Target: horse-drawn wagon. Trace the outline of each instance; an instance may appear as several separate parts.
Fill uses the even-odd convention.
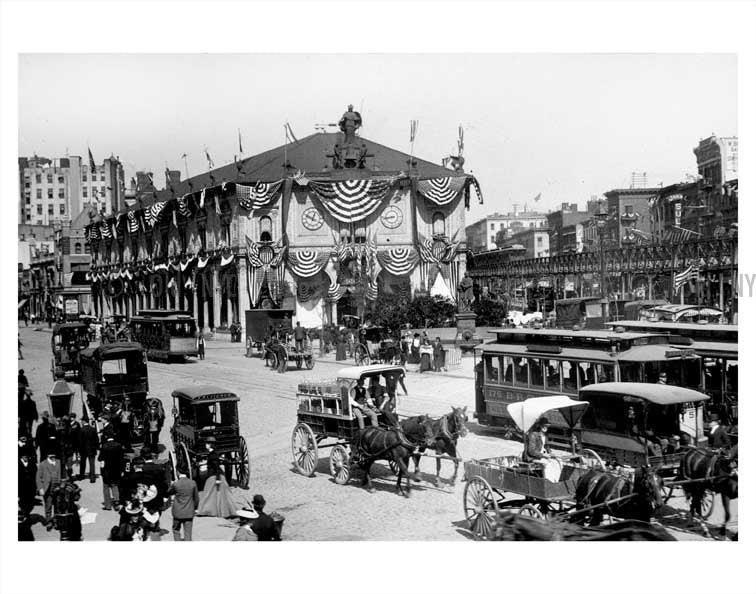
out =
[[[249,455],[245,439],[240,434],[238,407],[239,396],[227,390],[213,386],[203,385],[175,389],[172,393],[174,421],[170,431],[173,447],[172,455],[176,467],[182,466],[189,470],[191,477],[202,482],[207,476],[207,452],[206,445],[208,438],[215,438],[215,450],[220,456],[227,480],[230,482],[233,474],[239,487],[247,488],[249,483]]]
[[[354,348],[354,359],[357,366],[369,365],[372,363],[381,363],[395,365],[401,364],[402,356],[401,344],[399,340],[393,338],[390,332],[387,328],[376,326],[361,329],[359,338]]]
[[[315,365],[315,357],[310,343],[308,340],[302,350],[297,349],[289,340],[288,336],[284,339],[270,342],[265,344],[265,354],[266,364],[273,368],[279,368],[282,366],[284,371],[288,370],[289,362],[293,361],[298,369],[305,367],[309,370],[313,369]]]

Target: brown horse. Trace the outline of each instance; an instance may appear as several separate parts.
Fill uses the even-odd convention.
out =
[[[466,424],[468,418],[466,413],[467,407],[458,408],[451,406],[453,411],[433,421],[434,444],[430,447],[434,448],[437,456],[446,455],[454,458],[454,473],[450,481],[451,485],[455,485],[458,474],[459,461],[457,457],[457,445],[458,439],[467,435],[468,431]],[[422,453],[426,450],[426,446],[420,446],[417,453],[413,456],[415,468],[414,476],[419,474],[419,463]],[[439,486],[440,479],[441,459],[436,457],[436,468],[435,487]]]
[[[715,451],[699,448],[692,448],[687,451],[682,458],[678,472],[678,478],[682,483],[682,487],[686,496],[690,501],[690,513],[691,521],[697,521],[704,533],[709,536],[708,529],[702,520],[702,502],[705,492],[709,490],[720,494],[725,514],[724,521],[719,531],[723,536],[726,532],[726,525],[731,520],[730,505],[730,500],[738,498],[737,451],[737,446],[729,452]]]
[[[632,519],[648,522],[653,514],[663,503],[662,489],[663,481],[653,469],[645,465],[636,469],[632,479],[613,473],[596,469],[592,469],[580,478],[576,490],[577,510],[595,508],[586,512],[589,516],[591,525],[599,525],[605,513],[618,518]],[[606,503],[620,498],[625,498],[614,503]],[[575,519],[583,517],[578,514]]]
[[[381,459],[393,461],[398,468],[396,488],[397,492],[408,497],[410,496],[410,473],[408,468],[409,458],[419,444],[424,443],[428,447],[432,447],[435,441],[432,429],[432,420],[425,416],[411,418],[401,429],[393,428],[367,427],[359,431],[352,444],[352,449],[355,462],[364,472],[363,485],[367,485],[369,491],[374,492],[370,475],[370,468],[375,461]],[[402,488],[401,481],[406,476],[407,487],[406,494]]]
[[[619,522],[602,527],[592,528],[586,528],[562,521],[552,520],[543,520],[512,513],[502,513],[497,520],[494,536],[494,540],[518,541],[676,541],[663,527],[636,520],[628,520]]]

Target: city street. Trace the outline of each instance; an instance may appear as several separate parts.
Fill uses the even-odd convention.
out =
[[[323,380],[335,376],[339,368],[354,364],[351,360],[337,363],[331,358],[318,360],[313,371],[292,369],[282,376],[266,368],[262,359],[244,357],[243,344],[208,341],[206,360],[168,364],[149,362],[150,395],[161,399],[167,412],[172,408],[170,393],[177,387],[207,383],[226,388],[239,395],[240,426],[250,451],[250,489],[233,489],[240,506],[260,492],[268,501],[266,511],[276,511],[285,517],[282,535],[285,540],[469,540],[461,504],[464,487],[462,467],[455,487],[444,481],[439,489],[432,485],[435,461],[425,458],[421,463],[421,483],[414,483],[410,499],[395,494],[395,478],[383,461],[372,466],[376,492],[371,494],[361,487],[359,474],[342,487],[334,482],[328,473],[328,448],[319,449],[319,464],[315,476],[307,479],[293,470],[290,440],[296,421],[295,396],[297,384],[305,379]],[[406,380],[409,396],[400,396],[398,406],[403,415],[429,414],[437,417],[449,411],[451,406],[468,406],[469,435],[460,442],[461,456],[466,459],[519,454],[523,444],[503,439],[501,432],[484,429],[473,419],[474,399],[471,358],[463,358],[460,366],[441,374],[409,372]],[[18,366],[26,371],[39,413],[48,408],[46,393],[53,387],[50,371],[50,331],[21,325],[19,330],[25,359]],[[102,486],[99,478],[94,485],[85,480],[78,483],[82,489],[81,507],[96,514],[95,522],[84,525],[83,540],[105,540],[118,515],[102,509]],[[234,521],[212,518],[196,518],[194,530],[195,540],[231,540],[237,525]],[[677,517],[686,504],[679,490],[662,511],[665,525],[681,540],[701,539],[699,532],[685,530],[686,519]],[[59,535],[37,523],[32,530],[37,540],[57,540]],[[170,448],[170,415],[160,436],[162,446]],[[73,409],[81,415],[80,386],[70,383],[77,394]],[[721,504],[717,502],[711,521],[712,526],[721,523]],[[453,470],[451,462],[442,463],[442,477],[451,477]],[[168,510],[161,519],[161,528],[170,529],[171,517]],[[737,532],[737,501],[733,501],[733,532]],[[163,539],[171,540],[170,532],[164,532]],[[37,506],[33,513],[41,513],[43,507]]]

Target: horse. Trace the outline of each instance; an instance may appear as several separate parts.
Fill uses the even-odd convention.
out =
[[[454,473],[449,483],[454,487],[458,474],[459,461],[457,457],[457,442],[460,437],[465,437],[468,432],[466,425],[468,418],[466,413],[467,407],[457,408],[452,406],[452,412],[432,421],[433,425],[434,444],[430,447],[434,448],[437,456],[446,455],[454,458]],[[417,477],[419,470],[419,462],[422,453],[426,450],[425,446],[419,445],[419,453],[413,454],[415,469],[414,476]],[[440,477],[441,459],[436,457],[436,469],[435,486],[439,488]],[[411,419],[406,419],[403,423]]]
[[[644,465],[635,470],[631,482],[628,477],[593,468],[579,479],[576,490],[577,510],[598,506],[621,497],[626,499],[589,510],[590,525],[599,525],[605,512],[617,518],[632,519],[649,522],[652,515],[663,503],[662,488],[664,480],[649,466]],[[584,518],[583,514],[577,514],[576,519]]]
[[[705,535],[709,536],[709,530],[703,522],[701,509],[704,493],[709,490],[720,494],[725,514],[724,521],[720,529],[720,534],[724,535],[726,531],[726,526],[731,517],[729,501],[738,498],[737,454],[737,445],[729,452],[712,451],[701,448],[692,448],[685,452],[679,466],[677,479],[681,481],[686,498],[690,500],[690,522],[697,521]]]
[[[633,520],[619,522],[602,527],[587,528],[563,521],[553,520],[544,520],[513,513],[502,513],[497,520],[494,535],[494,540],[516,541],[673,541],[677,540],[662,527],[645,522]]]
[[[61,541],[82,541],[82,528],[79,513],[79,507],[76,502],[80,499],[81,490],[76,484],[64,479],[59,485],[55,487],[52,493],[54,512],[54,525],[59,532]]]
[[[417,445],[424,442],[427,447],[432,447],[435,441],[432,429],[432,420],[426,416],[414,417],[411,423],[407,423],[400,429],[395,428],[369,427],[359,430],[352,443],[352,449],[355,454],[355,462],[364,471],[363,486],[367,484],[368,492],[374,492],[370,475],[370,469],[375,460],[384,459],[394,462],[398,468],[396,488],[398,493],[410,497],[410,473],[408,469],[409,459]],[[407,481],[407,489],[406,494],[402,488],[401,481],[404,476]]]

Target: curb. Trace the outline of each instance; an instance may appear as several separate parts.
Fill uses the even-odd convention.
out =
[[[429,373],[429,377],[445,377],[459,379],[468,379],[473,380],[474,376],[456,374],[452,372],[446,372],[438,373],[430,371],[422,373]],[[332,359],[319,358],[315,358],[315,361],[319,363],[334,365],[338,365],[341,367],[347,367],[354,366],[353,363],[347,363],[351,359],[347,359],[344,361],[336,361]],[[419,375],[422,374],[418,371],[406,368],[404,369],[408,374]]]

